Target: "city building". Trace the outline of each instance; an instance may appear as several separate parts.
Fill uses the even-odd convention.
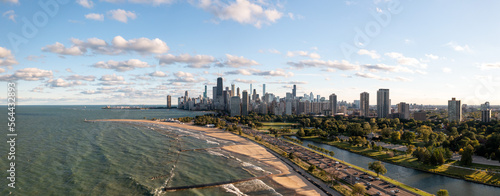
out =
[[[420,121],[425,121],[427,120],[426,113],[427,112],[421,111],[419,112],[415,112],[414,115],[414,119]]]
[[[169,95],[167,95],[167,108],[171,108],[171,96]]]
[[[364,92],[360,94],[360,116],[367,117],[369,117],[369,93],[365,92]]]
[[[297,94],[296,85],[293,85],[292,94],[293,99],[294,99],[297,97],[296,94],[297,96],[296,92]]]
[[[451,101],[450,99],[448,102],[448,118],[450,122],[454,121],[459,122],[462,120],[462,108],[461,101],[459,100],[455,100],[457,99],[453,97]]]
[[[390,112],[390,106],[389,89],[379,89],[377,92],[377,117],[380,118],[387,118]]]
[[[207,85],[205,85],[205,90],[203,94],[204,99],[205,98],[208,98],[207,91]]]
[[[482,122],[490,122],[491,120],[491,109],[483,109],[481,112],[482,115],[481,116]]]
[[[261,95],[265,95],[266,93],[266,84],[263,84],[263,94]]]
[[[237,95],[236,96],[240,97],[240,89],[241,88],[237,87]]]
[[[231,92],[230,96],[232,97],[235,96],[235,84],[231,84]]]
[[[231,99],[230,115],[233,116],[240,116],[241,114],[241,108],[240,104],[241,102],[240,97],[236,96],[232,96]]]
[[[331,94],[329,97],[329,103],[330,103],[329,105],[330,115],[334,116],[337,112],[337,96],[335,94]]]
[[[409,104],[405,103],[406,102],[402,102],[397,105],[398,109],[399,117],[400,119],[404,119],[409,120],[410,118],[410,113],[409,108],[410,110]]]
[[[242,93],[242,97],[241,102],[242,100],[241,107],[241,115],[243,116],[247,116],[249,113],[248,108],[249,110],[249,96],[247,91],[245,89]]]

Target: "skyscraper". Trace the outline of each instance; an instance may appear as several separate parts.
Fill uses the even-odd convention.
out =
[[[167,95],[167,108],[171,108],[171,96],[169,95]]]
[[[378,118],[384,118],[388,117],[390,110],[390,104],[389,93],[389,89],[379,89],[377,92],[377,114]]]
[[[208,94],[207,89],[207,85],[205,85],[205,90],[203,96],[204,98],[208,98],[207,92]]]
[[[448,102],[448,117],[450,122],[454,121],[459,122],[462,120],[462,112],[461,101],[459,100],[455,100],[457,99],[453,97],[451,101],[450,99]]]
[[[231,84],[231,92],[230,96],[232,97],[235,96],[235,84]]]
[[[263,95],[267,94],[266,93],[266,84],[263,84]]]
[[[187,101],[189,97],[189,95],[188,91],[185,91],[184,102],[185,103],[187,103]]]
[[[406,120],[410,119],[410,117],[409,104],[405,103],[406,102],[402,102],[398,104],[398,109],[399,117],[402,119],[406,119]]]
[[[237,96],[240,97],[240,89],[241,88],[237,87]]]
[[[217,100],[217,93],[218,87],[217,86],[213,86],[213,98],[212,98],[214,102]]]
[[[309,98],[311,102],[314,101],[314,96],[312,92],[310,92],[310,98]]]
[[[218,97],[223,95],[223,79],[222,77],[218,77],[217,80],[217,90],[216,94],[217,96],[215,97],[219,98]]]
[[[253,91],[252,90],[252,84],[250,84],[250,89],[249,93],[250,95],[248,96],[251,96]]]
[[[482,115],[481,116],[482,122],[490,122],[491,120],[491,109],[484,109],[481,111]]]
[[[337,112],[337,96],[335,94],[331,94],[329,97],[330,107],[331,115],[334,116]]]
[[[321,96],[319,95],[317,95],[317,97],[316,102],[320,102],[320,100]]]
[[[241,109],[240,104],[241,102],[240,97],[236,96],[233,96],[232,98],[231,96],[230,111],[231,116],[237,116],[241,115]]]
[[[360,94],[360,116],[368,117],[369,115],[369,93],[365,92],[364,92]]]
[[[293,85],[292,94],[292,98],[295,99],[296,97],[296,92],[297,94],[296,89],[296,85]]]
[[[241,114],[243,116],[247,116],[248,114],[249,97],[249,96],[246,90],[245,89],[242,93],[242,97]]]

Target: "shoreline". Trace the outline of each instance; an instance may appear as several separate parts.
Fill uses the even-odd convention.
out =
[[[92,122],[137,122],[166,125],[173,127],[182,128],[204,132],[205,135],[216,138],[235,142],[237,145],[225,146],[220,148],[233,153],[241,154],[258,160],[274,167],[282,172],[282,173],[268,177],[269,179],[283,187],[294,191],[296,195],[323,195],[325,194],[316,187],[300,177],[300,175],[283,163],[279,158],[267,151],[267,149],[244,138],[234,134],[215,128],[209,128],[197,126],[190,124],[181,124],[170,122],[164,122],[147,120],[137,119],[101,119],[97,120],[86,120]]]

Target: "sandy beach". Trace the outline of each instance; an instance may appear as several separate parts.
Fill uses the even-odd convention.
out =
[[[269,178],[276,183],[288,189],[294,190],[296,195],[320,195],[320,191],[315,187],[304,181],[297,173],[290,169],[276,157],[270,153],[264,148],[244,138],[216,128],[209,128],[191,125],[189,124],[181,124],[170,122],[162,122],[147,120],[117,119],[105,119],[103,120],[92,120],[95,121],[105,121],[128,122],[136,122],[158,124],[200,131],[205,133],[208,136],[221,139],[228,140],[235,142],[237,145],[222,147],[222,149],[236,153],[242,154],[256,159],[269,165],[273,166],[284,173],[272,176]]]

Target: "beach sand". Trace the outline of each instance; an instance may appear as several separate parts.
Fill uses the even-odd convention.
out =
[[[299,177],[299,175],[288,167],[276,157],[270,153],[264,148],[242,137],[216,128],[209,128],[191,125],[192,124],[182,124],[170,122],[162,122],[147,120],[117,119],[105,119],[101,120],[92,120],[95,121],[105,121],[128,122],[137,122],[159,124],[204,132],[208,136],[220,139],[234,141],[236,145],[222,147],[222,149],[232,152],[242,154],[256,159],[269,165],[273,166],[277,169],[283,172],[282,174],[271,176],[271,180],[280,185],[295,192],[295,195],[320,195],[320,191],[315,187]]]

